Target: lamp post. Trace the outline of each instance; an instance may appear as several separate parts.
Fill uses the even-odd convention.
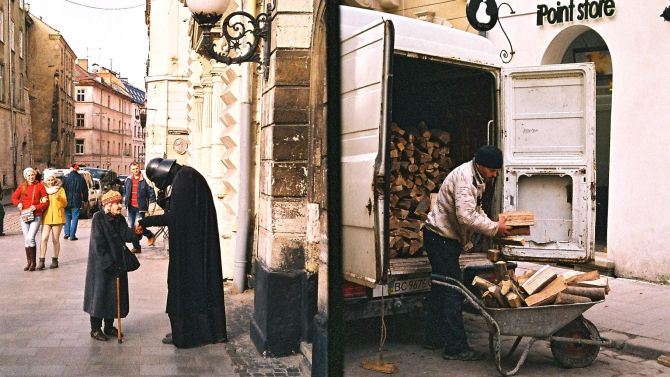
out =
[[[226,16],[222,23],[221,36],[227,41],[221,52],[216,51],[211,30],[223,16],[229,5],[231,0],[189,0],[187,4],[196,22],[202,29],[202,42],[197,52],[207,57],[228,65],[233,64],[240,64],[244,62],[255,62],[261,64],[261,69],[265,69],[264,76],[267,81],[270,53],[271,23],[272,17],[271,13],[274,7],[271,3],[266,6],[267,12],[255,16],[243,11],[235,11]],[[264,42],[262,58],[257,49],[262,39]]]

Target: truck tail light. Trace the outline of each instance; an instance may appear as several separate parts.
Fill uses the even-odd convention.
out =
[[[361,285],[346,281],[345,280],[342,292],[345,299],[350,298],[365,297],[367,293],[366,291],[366,287]]]

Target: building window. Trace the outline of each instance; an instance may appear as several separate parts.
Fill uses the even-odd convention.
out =
[[[9,27],[9,42],[11,51],[14,51],[14,44],[15,46],[14,39],[14,22],[10,20]]]
[[[107,118],[107,131],[110,131],[111,118]]]
[[[0,102],[4,102],[4,64],[0,64]]]
[[[22,58],[24,57],[23,40],[23,31],[20,31],[19,34],[18,42],[19,52],[19,57]]]
[[[1,7],[0,9],[0,42],[3,42],[3,44],[5,40],[4,35],[4,11]]]
[[[77,128],[81,128],[85,127],[85,114],[77,113],[76,116],[76,126]]]
[[[77,89],[76,92],[76,101],[80,101],[81,102],[85,100],[85,89]]]
[[[76,139],[75,142],[75,154],[78,155],[83,155],[84,153],[84,139]]]

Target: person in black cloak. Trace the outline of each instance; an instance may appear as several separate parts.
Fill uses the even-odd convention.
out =
[[[118,191],[108,191],[101,199],[104,210],[96,213],[92,220],[85,285],[84,303],[83,310],[90,315],[91,337],[100,341],[106,341],[110,337],[117,337],[118,331],[113,325],[114,318],[117,314],[117,300],[116,279],[118,275],[120,283],[120,300],[121,317],[125,318],[129,311],[128,283],[127,270],[123,254],[125,243],[137,240],[141,237],[142,230],[139,226],[133,230],[129,228],[125,219],[121,214],[122,204],[122,197]],[[100,329],[104,318],[104,330]]]
[[[146,175],[159,190],[158,203],[165,210],[164,214],[146,217],[139,221],[140,227],[167,226],[169,234],[168,292],[166,312],[169,316],[172,332],[163,339],[163,343],[172,344],[180,348],[196,347],[202,345],[227,341],[227,336],[219,238],[217,218],[211,191],[204,177],[192,167],[179,165],[175,160],[153,158],[146,166]],[[171,186],[168,205],[164,199],[168,186]]]

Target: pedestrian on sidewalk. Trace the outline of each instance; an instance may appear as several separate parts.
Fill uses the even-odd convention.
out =
[[[482,209],[482,200],[487,180],[497,177],[497,170],[503,166],[502,152],[495,146],[488,145],[480,148],[476,153],[473,160],[465,163],[452,170],[441,185],[435,206],[430,210],[424,229],[424,246],[428,255],[433,273],[445,276],[462,281],[459,263],[459,257],[462,251],[471,249],[473,244],[472,239],[475,233],[491,237],[496,235],[505,236],[511,228],[506,224],[504,218],[500,218],[498,222],[492,221]],[[462,303],[464,299],[461,294],[439,285],[432,285],[428,298],[427,317],[425,323],[425,348],[432,349],[443,348],[443,358],[450,360],[472,361],[482,359],[484,355],[470,348],[465,331],[462,313]]]
[[[4,195],[2,184],[2,182],[0,182],[0,236],[5,236],[4,229],[4,221],[5,213],[4,206],[2,202]]]
[[[186,348],[227,341],[227,337],[219,237],[216,212],[211,191],[204,177],[196,170],[187,166],[182,166],[174,160],[164,160],[156,157],[148,163],[146,169],[147,177],[161,190],[158,197],[164,197],[163,193],[171,184],[171,194],[169,204],[163,215],[148,216],[138,222],[142,227],[155,226],[168,226],[169,234],[169,251],[167,312],[169,316],[172,332],[163,339],[163,343],[172,344],[180,348]]]
[[[148,210],[150,203],[155,203],[156,199],[154,189],[147,182],[143,176],[138,162],[132,162],[130,165],[131,175],[127,177],[124,183],[124,198],[123,202],[127,209],[128,213],[128,223],[130,227],[134,227],[137,221],[142,219]],[[149,229],[144,228],[144,235],[147,239],[148,246],[153,246],[155,241],[154,235]],[[141,247],[139,241],[133,243],[133,253],[141,253]]]
[[[128,280],[126,263],[123,255],[126,242],[132,242],[142,236],[142,230],[139,226],[134,230],[129,228],[125,218],[121,215],[122,205],[122,197],[119,192],[111,190],[103,195],[102,199],[103,211],[99,211],[93,216],[91,228],[89,251],[86,274],[83,310],[90,315],[91,337],[96,340],[105,341],[112,337],[118,337],[118,331],[113,325],[114,319],[117,315],[117,293],[116,278],[119,277],[119,298],[120,314],[123,319],[129,314]],[[104,329],[100,329],[104,321]]]
[[[82,202],[88,201],[88,187],[85,180],[78,172],[79,168],[78,164],[74,163],[70,167],[70,171],[63,179],[63,183],[62,185],[65,190],[67,198],[67,205],[65,209],[65,213],[64,240],[69,238],[72,242],[78,240],[76,234],[80,209]]]
[[[34,271],[36,264],[36,243],[35,238],[41,223],[41,216],[43,212],[49,205],[49,201],[47,193],[42,183],[36,181],[36,172],[33,168],[29,167],[23,170],[23,175],[25,179],[17,188],[12,196],[12,203],[20,210],[20,223],[24,237],[24,242],[27,264],[23,271]]]
[[[43,172],[45,189],[49,197],[49,206],[43,214],[42,219],[42,233],[40,247],[40,255],[38,269],[45,270],[45,259],[49,237],[51,237],[54,250],[54,254],[50,268],[58,268],[58,260],[60,249],[60,236],[65,220],[65,208],[67,204],[67,197],[59,179],[55,177],[55,171],[48,169]]]

